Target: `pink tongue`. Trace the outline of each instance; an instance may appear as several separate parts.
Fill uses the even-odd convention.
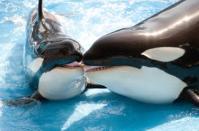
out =
[[[82,64],[78,62],[74,61],[76,62],[69,63],[71,64],[66,64],[66,66],[71,67],[78,67],[82,66]]]

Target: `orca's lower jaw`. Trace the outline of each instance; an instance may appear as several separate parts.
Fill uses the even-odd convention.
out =
[[[49,71],[42,74],[39,80],[38,89],[39,93],[45,98],[51,100],[62,100],[67,99],[80,95],[85,89],[86,83],[87,85],[86,79],[84,75],[84,72],[83,67],[82,67],[77,63],[73,62],[75,63],[68,64],[63,67],[56,67]]]
[[[42,74],[39,80],[38,89],[39,93],[45,98],[51,100],[62,100],[72,98],[81,94],[85,89],[87,83],[86,79],[84,75],[84,71],[83,66],[80,62],[76,61],[71,61],[73,62],[65,64],[63,63],[59,63],[65,65],[60,65],[56,66],[50,70]]]
[[[85,74],[88,79],[88,82],[92,84],[96,84],[101,85],[106,87],[110,90],[116,93],[133,99],[136,100],[147,103],[160,104],[170,103],[176,100],[180,94],[183,89],[188,85],[180,79],[167,73],[159,68],[153,67],[142,66],[141,68],[138,68],[130,66],[113,66],[108,68],[104,67],[99,67],[92,69],[88,70]]]
[[[44,59],[40,58],[36,58],[29,64],[28,69],[31,74],[29,75],[35,77],[38,79],[38,80],[35,87],[44,98],[51,100],[59,100],[68,99],[76,96],[82,93],[85,89],[86,83],[87,83],[84,75],[84,71],[83,66],[80,62],[74,61],[70,63],[64,63],[67,61],[62,61],[56,62],[51,61],[46,63]]]

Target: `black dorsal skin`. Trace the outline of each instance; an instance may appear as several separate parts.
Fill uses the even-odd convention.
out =
[[[106,35],[97,40],[85,54],[83,60],[85,64],[90,65],[120,65],[120,63],[125,64],[129,64],[128,62],[126,63],[124,59],[147,59],[142,54],[145,50],[158,47],[177,47],[181,48],[185,50],[185,55],[171,63],[177,65],[184,67],[188,67],[186,68],[197,66],[199,65],[199,5],[199,1],[193,0],[183,0],[162,11],[132,27],[128,28],[121,29]]]
[[[30,54],[34,57],[41,57],[45,59],[45,60],[52,59],[67,59],[66,64],[75,61],[80,61],[82,58],[82,48],[78,42],[68,36],[64,33],[61,25],[55,16],[43,10],[42,5],[42,0],[39,0],[38,7],[38,9],[33,10],[28,21],[27,28],[27,40],[26,49],[27,51],[25,55]]]
[[[151,67],[158,67],[166,72],[179,78],[187,83],[189,87],[199,87],[199,0],[182,0],[160,12],[130,28],[125,28],[115,31],[104,36],[98,39],[85,54],[83,60],[84,64],[94,66],[117,66],[128,65],[136,67],[146,66]],[[156,48],[159,47],[175,47],[183,49],[186,52],[183,56],[173,61],[167,62],[163,62],[152,60],[142,55],[143,52],[149,49]]]
[[[106,35],[97,40],[85,54],[84,57],[84,64],[95,64],[94,61],[96,61],[96,64],[102,64],[105,59],[108,59],[117,57],[140,58],[144,57],[140,54],[148,49],[152,48],[161,47],[178,47],[182,48],[186,50],[186,54],[182,57],[176,61],[174,63],[189,67],[194,66],[199,64],[199,5],[199,1],[195,0],[183,0],[168,8],[136,25],[132,27],[128,28],[121,29]],[[111,64],[110,62],[106,65]]]

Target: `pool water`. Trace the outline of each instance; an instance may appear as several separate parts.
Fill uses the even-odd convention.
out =
[[[181,103],[166,105],[153,105],[140,103],[132,100],[112,93],[107,90],[103,90],[97,89],[93,90],[89,90],[85,93],[73,99],[62,101],[50,101],[17,107],[4,105],[1,100],[8,99],[13,99],[29,95],[33,92],[28,87],[24,73],[22,59],[23,53],[23,49],[26,39],[26,24],[29,13],[37,4],[37,0],[0,0],[0,57],[0,131],[57,131],[61,130],[74,131],[142,131],[146,130],[153,131],[177,131],[195,131],[199,130],[199,108],[193,106],[187,103]],[[60,15],[60,18],[65,27],[66,32],[82,44],[86,51],[96,39],[105,34],[120,28],[131,26],[174,3],[179,0],[94,0],[44,0],[45,6],[49,11]]]

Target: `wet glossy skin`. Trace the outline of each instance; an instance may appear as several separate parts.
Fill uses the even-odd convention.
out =
[[[199,34],[199,1],[193,0],[184,0],[180,2],[159,13],[144,21],[132,27],[119,30],[106,35],[97,40],[89,50],[85,53],[84,58],[84,63],[89,64],[94,64],[93,61],[108,59],[113,57],[117,57],[140,58],[144,59],[144,56],[141,55],[141,53],[148,49],[156,47],[178,47],[182,48],[186,50],[186,54],[181,58],[174,62],[177,64],[188,67],[193,66],[199,64],[199,39],[197,34]]]
[[[199,87],[199,23],[199,1],[193,0],[183,0],[179,2],[155,15],[147,19],[132,27],[128,28],[121,29],[106,35],[97,40],[88,51],[84,55],[83,61],[86,65],[95,66],[116,66],[127,65],[140,68],[141,66],[156,67],[163,70],[168,73],[173,75],[188,83],[189,86]],[[145,51],[152,48],[156,48],[158,47],[177,47],[185,50],[185,54],[180,58],[170,62],[165,62],[155,61],[148,58],[141,54]]]
[[[47,12],[44,12],[44,17],[40,22],[37,17],[37,11],[33,10],[31,14],[29,22],[27,26],[27,42],[26,49],[29,49],[29,53],[28,51],[27,54],[32,52],[32,56],[35,57],[41,57],[45,59],[45,61],[50,60],[54,60],[63,59],[65,64],[70,63],[74,61],[80,61],[82,57],[82,48],[79,43],[68,36],[64,33],[61,25],[56,18],[56,17]]]

